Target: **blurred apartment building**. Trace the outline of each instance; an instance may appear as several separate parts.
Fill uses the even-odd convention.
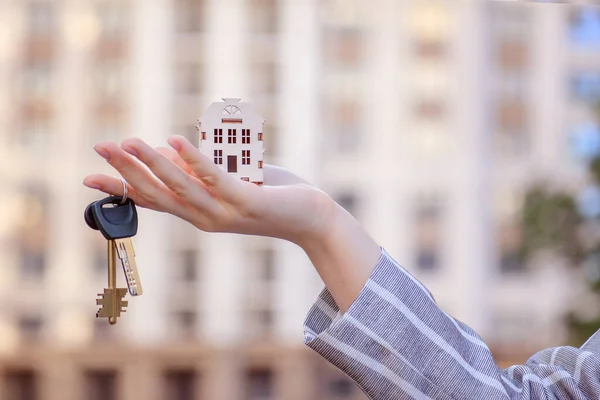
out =
[[[570,277],[557,259],[522,266],[516,255],[520,236],[515,221],[525,186],[539,176],[574,187],[583,182],[585,159],[599,134],[589,107],[600,91],[600,13],[593,5],[471,1],[241,0],[88,0],[75,2],[8,0],[0,1],[0,196],[2,268],[0,272],[0,398],[10,400],[127,399],[363,399],[359,389],[303,346],[302,321],[322,286],[302,250],[283,242],[243,236],[205,234],[172,217],[140,210],[140,230],[134,241],[145,294],[130,300],[128,311],[115,327],[95,318],[95,296],[106,282],[106,243],[83,223],[84,206],[100,196],[82,187],[81,180],[89,173],[113,171],[91,150],[95,142],[137,136],[162,147],[171,134],[182,134],[197,142],[195,120],[212,101],[235,96],[254,103],[265,119],[266,161],[289,168],[322,187],[358,218],[384,247],[430,288],[445,310],[474,327],[492,347],[501,364],[523,361],[532,351],[565,341],[561,317],[576,289],[563,285]]]

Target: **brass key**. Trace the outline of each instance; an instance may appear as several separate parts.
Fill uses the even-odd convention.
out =
[[[107,241],[108,265],[108,288],[104,289],[104,294],[97,294],[101,298],[96,300],[96,305],[102,306],[96,314],[96,317],[101,318],[108,318],[111,325],[117,324],[117,318],[121,316],[121,313],[126,311],[124,308],[128,305],[128,301],[123,300],[128,290],[124,288],[116,288],[116,249],[115,242],[112,240]]]

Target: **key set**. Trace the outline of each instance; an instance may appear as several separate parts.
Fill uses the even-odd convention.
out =
[[[128,291],[131,296],[140,296],[143,292],[136,263],[134,250],[131,238],[136,235],[138,227],[138,217],[134,202],[126,197],[116,196],[111,196],[92,203],[86,208],[84,216],[88,226],[95,230],[99,230],[107,240],[108,266],[108,286],[96,301],[97,305],[101,306],[96,314],[96,318],[108,318],[109,323],[115,325],[128,303],[124,298]],[[117,288],[116,270],[117,258],[119,259],[123,269],[128,288]]]

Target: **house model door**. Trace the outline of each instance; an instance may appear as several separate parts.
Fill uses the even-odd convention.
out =
[[[235,155],[228,155],[227,162],[227,168],[228,172],[233,173],[237,173],[237,156]]]

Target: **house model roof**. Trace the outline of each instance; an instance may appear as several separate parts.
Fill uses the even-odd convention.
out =
[[[237,122],[239,119],[243,119],[244,125],[249,125],[264,124],[266,121],[254,108],[251,104],[240,101],[240,98],[222,98],[223,102],[213,102],[198,120],[198,129],[202,131],[202,126],[211,126],[217,123],[226,122],[229,120]]]

